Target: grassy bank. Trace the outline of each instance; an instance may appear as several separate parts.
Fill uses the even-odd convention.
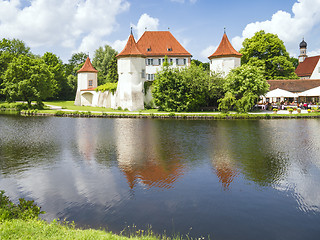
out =
[[[0,239],[10,239],[14,240],[19,239],[42,240],[44,239],[49,240],[56,240],[60,239],[71,240],[88,240],[86,239],[95,240],[106,239],[123,240],[130,239],[145,240],[170,239],[162,236],[162,238],[156,236],[150,232],[145,233],[141,231],[138,231],[132,234],[133,236],[126,237],[101,230],[92,230],[94,229],[81,230],[69,225],[63,225],[55,221],[48,223],[42,220],[28,220],[14,219],[16,220],[4,221],[0,223]],[[179,238],[171,238],[172,239],[181,239]]]

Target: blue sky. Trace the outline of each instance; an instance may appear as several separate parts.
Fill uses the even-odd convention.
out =
[[[169,28],[172,33],[188,51],[192,54],[194,58],[203,61],[208,61],[207,56],[211,55],[220,42],[225,27],[229,39],[237,50],[241,49],[241,44],[244,38],[250,37],[257,31],[262,29],[268,32],[276,33],[284,42],[291,56],[297,57],[299,53],[298,46],[303,36],[308,44],[308,56],[320,55],[320,0],[245,0],[239,1],[231,0],[227,1],[205,0],[9,0],[0,0],[0,38],[20,38],[30,47],[34,53],[42,55],[45,51],[50,51],[61,57],[65,62],[70,58],[72,53],[81,51],[88,52],[93,56],[94,50],[105,44],[109,44],[120,52],[125,44],[129,35],[131,26],[133,27],[134,35],[137,40],[146,27],[149,30],[165,30]]]

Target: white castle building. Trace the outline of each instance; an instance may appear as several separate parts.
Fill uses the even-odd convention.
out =
[[[92,65],[88,57],[84,65],[78,72],[78,87],[76,96],[75,105],[104,107],[117,109],[118,108],[126,109],[133,111],[144,109],[144,105],[150,103],[152,99],[151,89],[145,91],[144,85],[146,81],[153,81],[158,70],[160,71],[166,55],[173,68],[182,68],[190,66],[192,56],[176,39],[169,31],[146,31],[136,43],[132,31],[124,49],[117,55],[118,73],[119,77],[117,90],[114,94],[108,91],[104,92],[96,92],[97,82],[97,71]],[[233,68],[240,66],[240,59],[242,55],[234,49],[228,39],[226,34],[224,33],[221,43],[215,52],[209,57],[210,61],[210,71],[221,72],[225,75]]]

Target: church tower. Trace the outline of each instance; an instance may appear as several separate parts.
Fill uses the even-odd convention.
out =
[[[146,69],[145,61],[145,57],[143,53],[138,48],[135,40],[131,30],[131,33],[124,49],[117,55],[118,73],[119,78],[118,83],[116,95],[116,107],[120,107],[123,109],[127,109],[133,111],[144,109],[144,91],[145,67]]]
[[[308,57],[306,53],[307,45],[307,43],[303,40],[305,39],[303,39],[299,46],[300,48],[300,54],[298,58],[299,58],[299,63],[302,62]]]
[[[80,106],[84,104],[81,101],[81,91],[87,90],[90,91],[94,90],[97,86],[97,75],[98,71],[92,65],[89,57],[88,56],[84,64],[81,69],[77,71],[77,90],[75,102],[75,106],[76,105]],[[92,101],[92,95],[91,97],[90,101],[91,99]]]
[[[210,71],[216,72],[220,72],[225,76],[229,73],[231,69],[238,67],[241,65],[241,58],[242,54],[241,54],[234,49],[229,40],[226,34],[226,32],[224,32],[224,34],[220,43],[217,49],[212,55],[208,57],[210,60]]]

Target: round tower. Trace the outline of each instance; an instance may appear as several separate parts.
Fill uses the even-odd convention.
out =
[[[298,58],[299,58],[299,62],[302,62],[306,59],[304,58],[307,58],[306,49],[307,51],[307,44],[304,40],[304,37],[302,41],[299,45],[300,49],[300,54]]]
[[[241,65],[241,58],[242,54],[241,54],[234,49],[229,40],[226,34],[226,32],[225,31],[222,39],[217,49],[212,55],[208,57],[210,60],[210,71],[223,73],[222,74],[225,76],[229,73],[231,69],[238,67]]]
[[[143,85],[145,76],[145,57],[138,48],[133,35],[131,31],[127,44],[121,53],[117,54],[118,73],[119,77],[116,95],[116,107],[120,107],[123,109],[127,109],[133,111],[144,109],[144,100]]]
[[[77,71],[77,91],[76,95],[75,104],[79,106],[83,105],[81,95],[81,91],[87,90],[89,91],[93,91],[97,86],[97,75],[98,71],[92,65],[89,57],[88,56],[84,64],[81,69]],[[92,94],[88,94],[91,96],[88,96],[84,99],[89,99],[87,105],[92,101]]]

